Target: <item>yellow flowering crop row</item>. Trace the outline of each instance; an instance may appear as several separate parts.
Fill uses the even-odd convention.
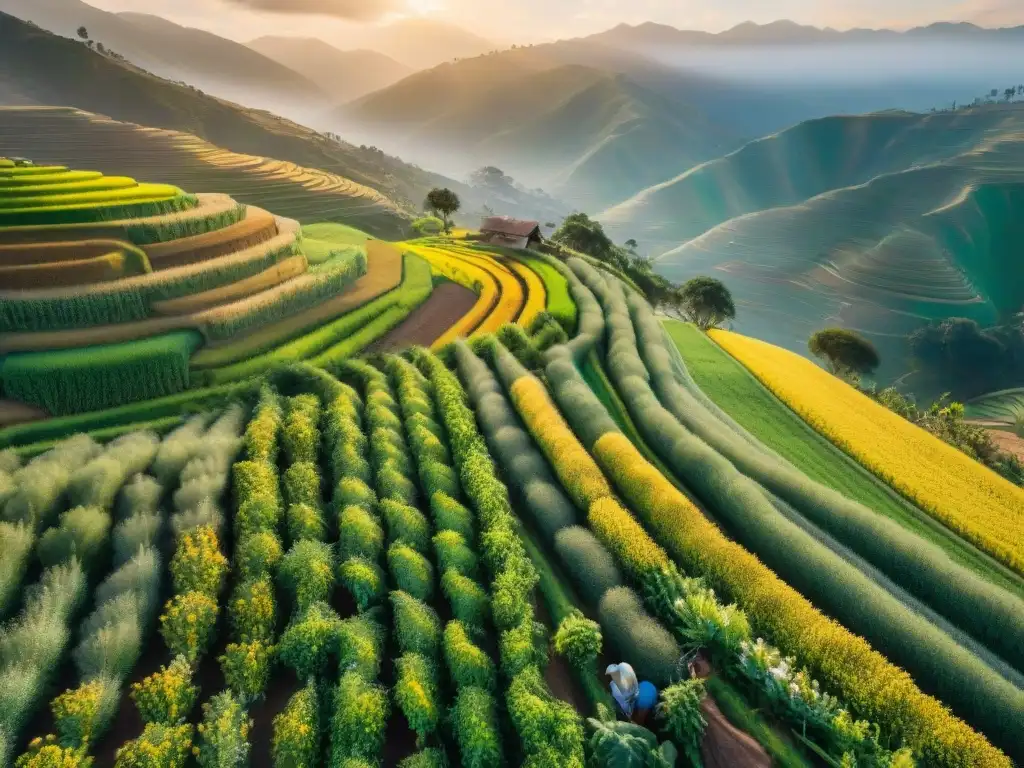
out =
[[[524,305],[525,298],[522,286],[512,271],[488,255],[474,252],[468,249],[457,249],[453,248],[442,251],[451,257],[459,259],[468,267],[476,267],[492,277],[500,288],[499,301],[478,329],[478,333],[494,333],[504,324],[515,322],[520,315]]]
[[[543,384],[532,375],[526,375],[517,379],[509,389],[511,399],[517,411],[557,474],[563,486],[580,509],[587,510],[595,500],[612,496],[612,489],[598,466],[576,437],[555,406]]]
[[[738,544],[729,540],[619,432],[609,432],[599,438],[592,449],[596,459],[628,502],[685,571],[705,577],[709,584],[740,604],[758,627],[777,645],[791,650],[805,664],[817,670],[826,686],[862,715],[900,731],[905,740],[927,763],[1009,768],[1011,762],[982,736],[953,715],[940,702],[922,692],[906,672],[887,661],[866,642],[816,610],[813,605]]]
[[[525,302],[515,323],[524,328],[529,327],[536,316],[546,308],[547,300],[547,292],[543,281],[537,273],[526,264],[515,259],[508,258],[494,259],[494,264],[510,269],[521,280],[526,283],[527,288]],[[451,248],[452,251],[466,256],[486,259],[491,257],[482,252],[461,244]]]
[[[966,539],[1018,572],[1024,574],[1024,491],[956,449],[910,423],[799,355],[757,340],[724,331],[712,331],[714,340],[748,369],[779,398],[818,431],[911,501]]]
[[[407,245],[407,249],[427,260],[438,272],[452,281],[469,288],[477,286],[480,292],[477,301],[470,310],[435,341],[433,348],[438,349],[461,337],[468,337],[474,333],[495,307],[499,297],[498,285],[495,279],[485,271],[473,265],[468,265],[460,259],[455,258],[443,251],[425,246]]]

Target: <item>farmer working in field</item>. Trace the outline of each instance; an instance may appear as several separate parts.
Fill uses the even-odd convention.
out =
[[[625,717],[630,720],[642,725],[646,721],[649,711],[655,706],[657,699],[657,690],[653,684],[647,681],[639,682],[632,667],[628,663],[624,663],[609,665],[605,673],[613,679],[610,686],[612,695]]]

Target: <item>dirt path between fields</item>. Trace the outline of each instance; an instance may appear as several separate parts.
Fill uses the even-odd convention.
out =
[[[373,343],[366,352],[388,352],[415,345],[428,347],[476,304],[477,296],[469,290],[453,282],[445,282],[435,287],[430,297],[395,328]]]

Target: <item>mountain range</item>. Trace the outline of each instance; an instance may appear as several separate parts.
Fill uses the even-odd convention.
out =
[[[279,63],[300,74],[315,84],[336,103],[348,101],[371,92],[387,87],[413,73],[412,68],[376,51],[364,49],[343,51],[317,38],[265,36],[251,41],[245,45],[268,58]]]

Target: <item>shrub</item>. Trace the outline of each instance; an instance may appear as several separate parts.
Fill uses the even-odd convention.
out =
[[[402,542],[422,554],[427,554],[430,541],[430,526],[424,515],[416,508],[390,500],[386,500],[381,503],[381,510],[387,526],[389,543]]]
[[[192,752],[193,724],[170,725],[148,723],[140,737],[129,741],[117,750],[114,768],[186,768]]]
[[[556,484],[539,479],[535,479],[526,482],[522,489],[522,493],[526,508],[536,526],[544,535],[549,542],[558,532],[576,524],[578,517],[577,511],[570,500]],[[551,475],[545,468],[544,475]]]
[[[446,666],[456,687],[460,689],[473,686],[489,691],[494,690],[496,680],[494,663],[489,656],[472,642],[465,626],[459,620],[452,620],[444,627],[443,647]]]
[[[235,548],[235,567],[238,577],[243,581],[256,580],[271,576],[275,573],[282,556],[282,547],[279,537],[271,530],[264,530],[240,536]]]
[[[372,482],[372,469],[360,448],[350,442],[344,442],[336,445],[332,453],[332,476],[336,478],[354,478],[366,483]]]
[[[398,589],[408,593],[417,599],[426,601],[430,599],[434,592],[434,574],[432,565],[424,556],[411,547],[401,543],[397,543],[390,546],[387,554],[388,568]]]
[[[433,662],[418,653],[406,653],[396,661],[395,701],[408,721],[409,726],[417,735],[417,744],[422,746],[426,738],[438,728],[441,712],[436,672]]]
[[[384,533],[376,518],[362,506],[346,506],[339,515],[339,539],[340,559],[344,560],[358,556],[375,562],[384,551]]]
[[[136,600],[132,600],[127,613],[114,622],[105,624],[95,629],[83,638],[76,650],[74,656],[76,665],[84,678],[101,675],[120,680],[127,678],[141,653],[142,633],[139,623],[138,606]]]
[[[690,679],[672,685],[661,691],[660,700],[657,705],[656,714],[665,731],[677,747],[692,760],[699,760],[701,752],[700,748],[706,723],[701,711],[701,702],[705,695],[704,681],[700,679]]]
[[[278,451],[278,434],[282,421],[282,410],[277,394],[267,384],[260,389],[259,401],[253,417],[248,423],[244,435],[246,454],[250,460],[265,461],[272,464],[276,462]]]
[[[238,699],[229,690],[213,696],[203,707],[204,717],[198,728],[198,743],[194,753],[201,768],[240,768],[248,765],[250,746],[248,739],[252,723]]]
[[[248,536],[263,532],[272,532],[276,530],[280,517],[280,512],[275,503],[262,499],[255,499],[244,503],[240,505],[234,518],[234,529],[236,537],[240,540]]]
[[[269,681],[274,650],[261,642],[255,641],[243,644],[233,643],[228,645],[223,655],[218,659],[227,686],[245,703],[251,703],[263,697]]]
[[[318,509],[322,506],[320,487],[320,475],[316,464],[308,461],[293,463],[283,474],[284,497],[288,504],[305,504]]]
[[[84,748],[67,746],[55,743],[52,736],[47,736],[45,740],[38,737],[31,742],[25,752],[20,756],[14,764],[14,768],[93,768],[93,759],[87,755]],[[2,741],[4,734],[0,731],[0,758],[6,758]]]
[[[492,612],[495,623],[499,628],[508,628],[520,623],[530,610],[530,596],[538,580],[537,573],[524,554],[521,559],[517,556],[511,565],[500,570],[492,585]],[[515,531],[507,531],[507,535],[500,540],[502,545],[509,547],[514,542],[522,546]],[[490,531],[485,538],[485,543],[497,547],[498,543],[490,539]]]
[[[357,478],[347,477],[338,482],[334,497],[336,508],[343,509],[350,506],[356,506],[361,507],[371,513],[375,513],[377,505],[377,496],[367,483]]]
[[[390,597],[393,609],[398,643],[402,651],[420,653],[430,658],[436,658],[440,647],[441,626],[437,614],[427,605],[421,601],[402,591],[392,591]]]
[[[291,594],[295,611],[301,614],[311,603],[328,601],[334,585],[334,556],[330,545],[322,542],[309,540],[301,540],[296,542],[282,559],[279,567],[278,578],[285,589]]]
[[[441,572],[455,571],[473,579],[478,574],[478,562],[476,554],[467,544],[462,535],[452,530],[444,530],[433,536],[433,542],[436,555]]]
[[[584,616],[577,610],[563,618],[554,637],[554,647],[556,652],[566,658],[574,667],[582,672],[592,670],[595,661],[602,651],[602,637],[600,625]]]
[[[448,763],[442,750],[435,748],[428,748],[419,752],[404,759],[398,764],[398,768],[448,768]]]
[[[364,612],[371,606],[382,603],[387,598],[387,584],[386,577],[383,571],[376,563],[363,557],[356,556],[348,559],[341,563],[338,574],[339,580],[355,599],[359,610]]]
[[[458,744],[462,767],[467,768],[501,768],[505,763],[497,716],[495,699],[485,690],[470,686],[461,689],[458,693],[451,713],[455,738]]]
[[[250,502],[261,501],[269,504],[274,510],[279,511],[281,501],[277,468],[274,464],[267,461],[255,460],[236,462],[233,466],[233,478],[234,496],[240,507]]]
[[[573,584],[587,605],[596,606],[605,593],[612,589],[623,585],[623,580],[613,557],[590,531],[582,527],[574,526],[559,531],[555,536],[554,549],[565,569],[572,577]]]
[[[681,651],[673,637],[655,620],[647,614],[635,593],[626,586],[610,590],[601,601],[598,610],[600,621],[608,639],[621,657],[629,659],[638,676],[649,680],[660,688],[672,679]]]
[[[489,600],[485,590],[474,580],[455,570],[448,570],[441,579],[442,588],[450,605],[454,617],[465,624],[481,628],[486,625],[489,608]]]
[[[582,766],[584,757],[582,722],[577,712],[569,705],[553,697],[544,684],[539,667],[529,667],[514,677],[509,686],[507,697],[508,711],[527,755],[544,755],[557,760],[558,764]]]
[[[542,630],[542,625],[538,628],[531,609],[519,624],[501,633],[499,648],[502,672],[509,677],[514,677],[527,668],[543,664],[545,660],[544,650],[539,647],[537,641],[538,636]]]
[[[157,545],[163,525],[163,519],[161,515],[153,513],[140,513],[121,522],[115,526],[112,535],[114,555],[113,560],[115,566],[125,563],[142,547],[148,547]]]
[[[169,650],[175,655],[182,655],[191,663],[195,663],[207,651],[215,636],[215,627],[219,611],[217,603],[206,594],[198,592],[188,592],[176,596],[167,602],[164,613],[160,618],[160,631]]]
[[[194,706],[199,692],[198,687],[192,684],[192,670],[186,658],[178,655],[170,664],[131,686],[130,695],[143,721],[147,723],[158,723],[173,725],[184,721]]]
[[[390,499],[411,506],[415,506],[418,494],[415,483],[403,472],[389,460],[377,473],[377,486],[380,490],[382,499]]]
[[[44,532],[37,545],[38,556],[44,568],[67,563],[73,558],[77,558],[86,570],[90,570],[101,554],[106,544],[111,525],[111,516],[98,507],[75,507],[61,515],[59,525]]]
[[[299,679],[305,679],[314,674],[324,672],[330,658],[337,654],[342,622],[335,612],[325,603],[314,603],[285,629],[277,646],[277,655],[282,663],[294,670]]]
[[[228,608],[228,613],[234,636],[242,643],[260,642],[269,643],[273,638],[277,620],[275,599],[273,586],[267,577],[255,580],[242,582],[234,590]]]
[[[317,425],[320,415],[320,403],[317,396],[306,394],[290,398],[282,434],[282,442],[288,461],[293,464],[299,462],[309,462],[316,463],[320,444],[320,434]]]
[[[342,671],[355,671],[372,681],[378,677],[383,658],[385,635],[384,627],[368,615],[344,619],[339,634],[339,666]]]
[[[320,510],[308,504],[300,503],[289,505],[286,511],[286,520],[289,539],[294,542],[305,539],[320,541],[325,541],[327,537],[327,525]]]
[[[228,567],[228,562],[225,556],[220,552],[218,539],[213,529],[204,526],[185,534],[179,541],[171,563],[171,569],[174,591],[180,593],[195,591],[215,598],[222,588]]]
[[[431,496],[431,504],[436,530],[441,531],[450,530],[461,534],[467,542],[474,542],[476,538],[473,514],[467,508],[453,498],[443,493],[438,493]]]
[[[34,541],[32,529],[22,523],[16,524],[0,522],[0,549],[5,555],[0,561],[0,616],[6,615],[13,605],[17,597],[19,587],[23,578]],[[0,506],[4,503],[0,499]]]
[[[459,479],[454,470],[439,461],[428,459],[420,463],[420,477],[428,496],[438,492],[457,497],[460,491]]]
[[[306,686],[293,695],[282,712],[273,719],[273,735],[271,751],[272,762],[275,768],[315,768],[318,764],[320,740],[320,734],[317,692],[314,681],[310,680]]]
[[[346,757],[358,757],[375,761],[383,746],[391,706],[385,689],[367,680],[357,672],[351,671],[342,675],[337,688],[335,698],[335,710],[331,722],[331,766],[339,766]]]
[[[86,747],[108,728],[117,711],[121,692],[117,681],[107,678],[97,678],[83,683],[76,688],[67,691],[54,698],[51,704],[55,730],[62,746],[72,748]]]

